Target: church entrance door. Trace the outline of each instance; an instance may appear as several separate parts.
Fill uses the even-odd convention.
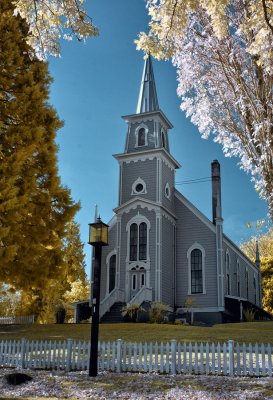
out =
[[[146,272],[144,268],[142,267],[134,267],[133,269],[132,267],[130,281],[131,282],[130,287],[130,299],[133,299],[142,287],[144,287],[146,283]]]

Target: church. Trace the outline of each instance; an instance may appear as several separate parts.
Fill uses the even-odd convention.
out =
[[[220,165],[217,159],[211,162],[212,198],[212,216],[211,221],[175,188],[175,172],[180,166],[171,153],[168,137],[169,131],[173,126],[159,106],[151,58],[150,55],[145,61],[136,113],[122,117],[128,126],[126,136],[124,152],[114,156],[119,166],[119,188],[118,205],[114,210],[114,216],[109,223],[109,245],[103,248],[102,255],[100,321],[122,321],[121,308],[127,304],[149,305],[153,302],[160,302],[169,306],[170,312],[175,318],[187,316],[189,303],[195,320],[210,324],[237,321],[242,321],[245,309],[255,310],[257,318],[263,316],[261,293],[261,279],[258,246],[256,253],[256,262],[252,263],[243,253],[223,232],[223,222],[221,206],[221,188]],[[85,302],[74,303],[76,323],[80,318],[80,311]]]

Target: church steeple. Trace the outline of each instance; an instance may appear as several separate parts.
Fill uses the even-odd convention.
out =
[[[150,112],[159,110],[159,106],[158,102],[155,82],[154,77],[152,62],[150,54],[149,54],[145,61],[144,66],[141,84],[136,114],[144,113],[145,112]]]

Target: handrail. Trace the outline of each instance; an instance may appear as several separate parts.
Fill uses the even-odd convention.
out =
[[[100,318],[112,307],[115,302],[124,302],[124,291],[120,289],[116,288],[111,292],[100,302]]]
[[[132,304],[136,304],[140,305],[145,301],[152,301],[152,288],[150,288],[143,286],[136,294],[127,304],[131,305]]]

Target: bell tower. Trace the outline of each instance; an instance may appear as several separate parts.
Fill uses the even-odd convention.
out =
[[[170,153],[168,133],[173,126],[159,107],[151,57],[149,54],[145,60],[136,112],[136,113],[122,117],[128,124],[124,153],[113,155],[118,160],[120,169],[119,180],[119,196],[118,207],[114,210],[120,223],[120,256],[121,286],[125,285],[125,299],[127,303],[146,291],[146,300],[161,301],[167,304],[174,304],[174,288],[169,276],[174,276],[174,243],[176,219],[174,201],[175,171],[180,166]],[[170,282],[170,288],[163,288],[168,298],[162,298],[163,289],[161,285],[167,286]],[[171,254],[163,253],[163,246],[167,246]],[[125,283],[122,282],[122,272],[124,268]]]

